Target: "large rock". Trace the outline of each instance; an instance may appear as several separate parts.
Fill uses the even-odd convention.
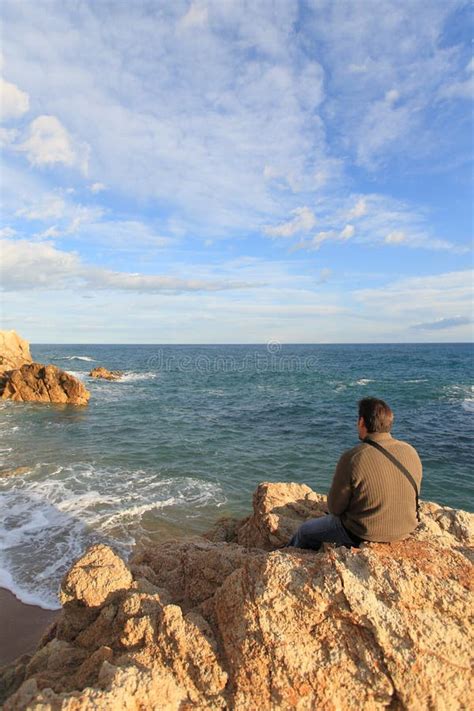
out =
[[[107,545],[97,544],[89,549],[81,559],[77,561],[63,578],[60,594],[60,602],[64,605],[72,601],[80,603],[88,607],[97,607],[103,605],[110,596],[120,590],[125,590],[129,588],[133,581],[132,577],[126,565]]]
[[[27,363],[31,363],[32,359],[28,342],[20,337],[14,330],[8,331],[0,330],[0,375],[6,371],[18,368]]]
[[[90,395],[84,385],[76,378],[53,365],[43,365],[38,363],[24,364],[19,368],[5,372],[0,380],[0,399],[9,399],[19,402],[39,402],[80,405],[87,405]]]
[[[358,550],[326,545],[318,552],[289,549],[268,551],[271,539],[279,545],[306,518],[324,510],[324,498],[301,486],[264,483],[255,493],[253,515],[243,522],[227,522],[213,529],[218,542],[202,539],[140,546],[128,566],[106,545],[94,546],[77,562],[63,580],[61,596],[65,606],[58,621],[32,657],[23,657],[3,673],[5,711],[32,709],[73,711],[145,708],[174,711],[186,709],[279,710],[347,709],[442,710],[469,708],[473,690],[470,669],[474,647],[473,628],[468,623],[472,607],[473,566],[470,559],[474,515],[424,502],[420,529],[405,541],[388,544],[364,544]]]
[[[257,487],[253,497],[253,515],[238,529],[237,540],[239,544],[247,546],[255,546],[269,550],[279,547],[287,543],[299,525],[306,519],[324,515],[327,510],[326,497],[316,493],[307,486],[302,484],[269,483],[265,482]]]
[[[101,366],[93,368],[89,373],[89,376],[100,379],[104,379],[113,381],[118,380],[123,376],[123,371],[111,371]]]

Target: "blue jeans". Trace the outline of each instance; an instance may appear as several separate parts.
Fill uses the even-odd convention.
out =
[[[289,547],[318,550],[323,542],[327,542],[334,543],[348,547],[355,547],[356,545],[349,536],[342,524],[340,518],[331,514],[327,514],[317,518],[311,519],[302,524],[287,545]]]

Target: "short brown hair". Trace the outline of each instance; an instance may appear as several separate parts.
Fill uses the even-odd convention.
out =
[[[393,422],[394,416],[390,407],[382,400],[375,398],[364,398],[358,402],[359,414],[359,419],[363,417],[368,433],[382,432],[390,432]]]

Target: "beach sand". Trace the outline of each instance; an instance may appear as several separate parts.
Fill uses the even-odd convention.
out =
[[[6,665],[25,653],[32,653],[47,628],[58,616],[59,610],[54,611],[48,610],[32,605],[27,605],[21,602],[8,590],[0,588],[0,667]]]

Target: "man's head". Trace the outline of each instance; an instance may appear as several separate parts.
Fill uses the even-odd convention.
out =
[[[364,439],[368,434],[375,433],[386,433],[390,432],[394,418],[393,413],[389,406],[382,400],[374,398],[365,398],[359,401],[358,420],[359,439]]]

